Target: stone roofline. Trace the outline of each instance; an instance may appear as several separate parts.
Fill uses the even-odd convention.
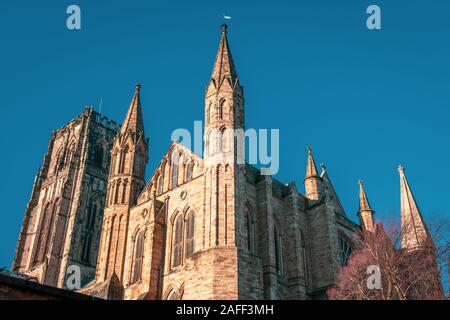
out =
[[[63,133],[71,127],[71,126],[80,122],[83,117],[90,117],[98,124],[106,128],[115,132],[119,132],[121,125],[115,121],[110,119],[107,117],[94,110],[93,107],[86,106],[83,112],[58,129],[54,131],[54,136],[59,135]]]
[[[323,199],[316,201],[312,201],[308,199],[303,195],[297,191],[295,182],[291,182],[287,184],[285,184],[276,179],[272,176],[269,177],[272,179],[272,184],[276,185],[281,191],[281,199],[288,195],[292,193],[292,189],[294,193],[300,200],[311,204],[308,208],[310,208],[323,203]],[[171,151],[175,147],[182,149],[182,151],[189,153],[193,157],[204,162],[204,158],[191,150],[180,143],[176,141],[172,141],[166,153],[162,158],[151,177],[146,184],[146,186],[138,197],[139,200],[147,190],[153,181],[159,168],[166,159],[165,158]],[[252,171],[258,178],[258,182],[263,180],[265,176],[261,175],[259,169],[249,163],[245,163],[246,167]],[[352,227],[356,228],[360,228],[360,226],[346,217],[341,215],[337,213],[340,217],[339,221],[344,224],[347,224]],[[134,206],[129,209],[132,209],[142,204],[142,202],[138,200],[138,203]],[[200,174],[191,180],[191,181],[199,178],[203,176],[203,172]],[[174,188],[175,189],[184,185],[184,183]],[[172,191],[173,189],[167,191]]]

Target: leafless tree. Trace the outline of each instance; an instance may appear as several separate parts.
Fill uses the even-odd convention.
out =
[[[407,250],[401,248],[402,236],[406,234],[405,226],[401,229],[398,224],[393,223],[386,227],[380,223],[376,224],[374,232],[362,232],[357,237],[358,244],[348,262],[347,266],[342,268],[335,285],[327,291],[329,299],[338,300],[356,299],[361,300],[371,300],[444,299],[445,297],[441,281],[441,274],[448,266],[450,249],[449,242],[450,224],[449,219],[444,218],[430,224],[429,234],[434,241],[429,241],[420,247]],[[377,276],[380,281],[377,287]]]

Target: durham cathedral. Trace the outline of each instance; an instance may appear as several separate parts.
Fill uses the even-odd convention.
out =
[[[213,131],[244,129],[244,92],[233,61],[227,37],[227,25],[222,25],[218,51],[205,94],[204,155],[196,154],[178,142],[172,142],[149,181],[145,181],[145,171],[149,155],[149,141],[145,133],[142,113],[146,110],[141,104],[141,86],[137,84],[124,121],[120,125],[89,108],[51,135],[47,152],[35,178],[30,199],[26,207],[12,271],[35,278],[39,283],[67,289],[68,268],[75,265],[81,270],[81,293],[105,299],[325,299],[326,290],[335,283],[340,268],[345,265],[355,245],[355,234],[360,230],[375,229],[374,214],[360,181],[359,225],[347,217],[324,165],[318,170],[310,147],[305,157],[307,161],[303,195],[293,183],[285,184],[268,175],[262,175],[258,168],[235,161],[221,163],[220,158],[236,156],[238,142],[223,135],[209,135]],[[402,245],[412,250],[428,240],[429,234],[405,176],[404,168],[400,167],[401,222],[414,225]]]

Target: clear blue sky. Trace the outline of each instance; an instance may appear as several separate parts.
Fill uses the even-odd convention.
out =
[[[449,1],[402,0],[392,1],[233,1],[110,1],[0,1],[0,104],[2,113],[0,166],[3,170],[1,183],[0,266],[10,267],[26,204],[30,195],[34,175],[47,148],[50,133],[80,113],[86,104],[98,108],[101,97],[103,101],[102,113],[119,122],[124,118],[136,81],[141,83],[146,132],[151,141],[147,177],[151,174],[170,143],[171,131],[176,128],[193,128],[193,120],[203,120],[204,89],[208,82],[220,36],[221,14],[230,15],[229,38],[238,73],[245,90],[246,126],[253,128],[280,128],[281,170],[276,177],[283,182],[296,181],[299,190],[303,192],[307,144],[312,144],[317,164],[324,161],[349,217],[355,221],[358,204],[358,178],[363,178],[370,201],[379,216],[397,215],[399,208],[399,178],[396,169],[400,162],[406,166],[408,179],[426,219],[450,214],[448,191],[450,152],[448,147],[450,106],[450,86]],[[382,31],[370,31],[365,27],[366,7],[377,3],[382,9]],[[66,27],[66,7],[71,4],[80,5],[82,12],[82,31],[69,31]]]

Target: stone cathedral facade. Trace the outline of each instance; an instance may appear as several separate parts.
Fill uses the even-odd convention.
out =
[[[226,135],[209,134],[230,129],[245,129],[244,114],[244,93],[231,54],[227,37],[227,26],[223,25],[218,51],[210,80],[205,93],[205,141],[203,158],[177,142],[171,144],[148,182],[144,176],[149,154],[149,141],[145,135],[140,96],[141,86],[137,85],[124,122],[120,127],[90,109],[52,135],[48,153],[34,183],[32,196],[26,210],[13,270],[35,276],[41,282],[64,288],[68,266],[75,264],[81,267],[83,278],[81,292],[108,299],[316,299],[325,298],[325,292],[335,281],[341,266],[345,264],[351,252],[355,233],[361,228],[374,229],[373,213],[361,183],[360,196],[359,225],[348,219],[323,164],[319,174],[310,147],[308,151],[304,195],[299,192],[294,183],[284,184],[248,164],[220,160],[229,157],[235,160],[239,143]],[[404,175],[401,169],[402,217],[414,220],[414,225],[427,230]],[[411,242],[424,240],[412,236]]]

